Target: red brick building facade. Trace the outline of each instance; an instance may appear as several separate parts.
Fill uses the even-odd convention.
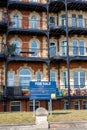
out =
[[[0,0],[0,112],[7,111],[33,111],[33,103],[29,97],[30,93],[29,88],[30,81],[56,81],[56,85],[57,91],[56,100],[52,101],[52,110],[63,109],[87,109],[87,0],[28,0]],[[36,101],[35,107],[43,107],[49,109],[49,100]]]

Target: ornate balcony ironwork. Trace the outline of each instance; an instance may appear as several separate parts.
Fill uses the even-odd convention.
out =
[[[21,9],[26,10],[35,11],[42,12],[47,10],[47,6],[46,2],[33,1],[27,0],[9,0],[8,3],[8,7],[14,9],[19,9],[23,10]]]
[[[28,35],[26,34],[30,35],[28,34],[32,35],[30,34],[35,35],[46,35],[47,33],[47,20],[31,20],[27,18],[25,19],[10,19],[9,23],[8,32],[12,34],[12,33],[21,34],[25,34]]]
[[[68,33],[71,34],[86,35],[87,33],[87,19],[82,18],[78,18],[68,17]],[[61,35],[65,35],[66,29],[66,18],[58,17],[60,18],[56,17],[52,17],[54,18],[54,22],[49,22],[50,35],[56,35],[54,36],[58,35],[56,36]],[[57,23],[59,24],[56,24]]]

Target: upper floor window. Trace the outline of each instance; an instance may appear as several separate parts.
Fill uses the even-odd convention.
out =
[[[51,28],[55,26],[55,17],[51,16],[49,20],[49,27]]]
[[[20,45],[20,41],[19,40],[15,40],[11,42],[13,43],[11,44],[15,45],[16,48],[15,49],[14,53],[15,55],[19,55],[21,50]]]
[[[29,89],[30,82],[32,78],[31,71],[27,69],[22,69],[21,71],[20,69],[19,76],[19,85],[22,86],[22,89]]]
[[[12,72],[8,72],[8,86],[9,86],[13,87],[14,85],[14,73]]]
[[[84,55],[85,51],[84,45],[84,41],[82,40],[77,41],[79,40],[74,40],[72,41],[73,47],[73,54],[76,55]]]
[[[68,75],[67,71],[63,71],[65,72],[62,72],[62,76],[63,88],[68,88]]]
[[[30,25],[32,29],[37,29],[38,28],[39,22],[38,17],[35,15],[34,14],[31,18],[31,20]]]
[[[80,15],[72,14],[72,26],[75,27],[83,27],[84,23],[83,15]]]
[[[50,73],[50,81],[56,81],[56,72],[52,71]]]
[[[50,57],[51,57],[55,56],[56,52],[56,47],[55,43],[50,43]]]
[[[64,57],[65,56],[67,55],[67,41],[63,41],[62,40],[60,48],[61,47],[60,49],[61,51],[61,53]]]
[[[20,26],[20,19],[18,14],[14,14],[12,18],[12,27],[15,28],[19,28]]]
[[[60,18],[61,20],[61,26],[66,26],[66,14],[62,14]]]
[[[84,88],[85,86],[85,72],[83,71],[75,71],[74,74],[74,88]]]
[[[37,81],[41,81],[41,73],[39,72],[37,72]]]
[[[31,56],[38,56],[38,49],[39,51],[38,47],[38,43],[36,41],[32,41],[31,44],[31,52],[32,52]]]

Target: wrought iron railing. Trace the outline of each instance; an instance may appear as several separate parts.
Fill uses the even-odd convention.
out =
[[[68,27],[75,28],[87,28],[87,19],[82,18],[68,17]],[[63,17],[52,17],[51,20],[52,18],[52,23],[50,19],[49,21],[49,28],[53,29],[52,28],[62,27],[66,27],[66,17],[62,18]],[[58,23],[58,24],[57,25],[57,23]]]
[[[81,57],[86,56],[87,56],[87,47],[82,46],[78,46],[74,45],[76,46],[69,46],[68,50],[69,48],[69,54],[68,52],[69,56],[74,56],[72,57],[77,56],[83,56]],[[67,56],[67,46],[63,46],[65,45],[61,46],[58,48],[55,47],[57,46],[51,47],[50,48],[50,57],[61,56]],[[60,51],[57,51],[58,50]]]
[[[14,18],[12,19],[10,19],[9,24],[9,28],[18,29],[31,29],[36,30],[34,29],[39,30],[47,30],[47,20],[42,20],[44,19],[38,20],[31,20],[27,18],[22,19]]]
[[[30,3],[28,2],[33,3],[47,3],[47,0],[40,0],[42,1],[38,0],[9,0],[9,2],[23,2]]]
[[[40,48],[24,48],[16,47],[14,48],[8,47],[8,52],[9,56],[19,56],[27,58],[28,57],[32,57],[43,58],[47,58],[48,56],[48,49],[44,48],[40,49],[42,48],[38,49]]]

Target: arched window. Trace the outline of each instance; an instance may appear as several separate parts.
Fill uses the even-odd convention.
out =
[[[20,41],[18,40],[13,40],[12,42],[13,46],[14,44],[16,48],[15,49],[14,53],[15,55],[19,55],[21,50],[20,45]]]
[[[19,84],[22,88],[23,89],[29,89],[30,82],[32,78],[31,73],[31,71],[27,69],[22,69],[21,71],[20,69],[19,76]]]
[[[37,75],[37,81],[41,81],[41,73],[39,72],[38,71],[36,77]]]
[[[32,41],[31,44],[31,52],[32,52],[31,56],[38,56],[38,43],[36,41]]]
[[[38,27],[38,21],[39,23],[38,18],[38,17],[34,15],[31,17],[31,28],[33,29],[37,29]]]
[[[14,14],[12,18],[12,27],[14,28],[18,28],[20,24],[18,23],[20,22],[19,15],[18,14]]]
[[[13,87],[14,85],[14,73],[12,72],[8,72],[8,86],[9,86]]]

